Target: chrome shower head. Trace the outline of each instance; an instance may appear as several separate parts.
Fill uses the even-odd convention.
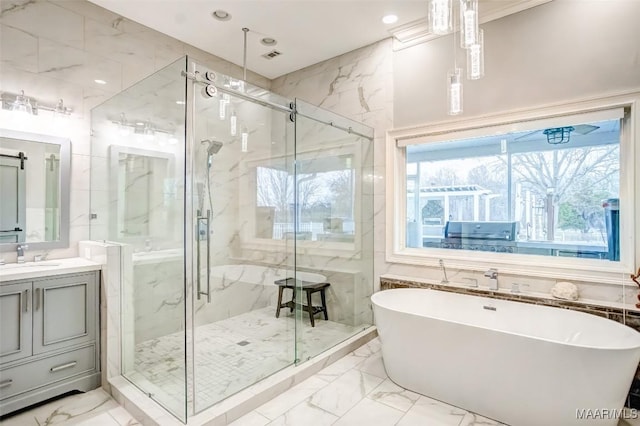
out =
[[[208,146],[207,151],[208,155],[212,155],[217,154],[224,144],[221,142],[209,139],[205,139],[200,142],[203,144],[208,144]]]

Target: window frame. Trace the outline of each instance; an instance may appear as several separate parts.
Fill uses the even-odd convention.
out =
[[[640,238],[636,238],[636,230],[640,229],[640,216],[634,213],[640,211],[640,196],[635,196],[636,188],[640,191],[640,174],[634,170],[640,166],[640,150],[637,146],[640,141],[640,90],[570,102],[539,106],[524,110],[515,110],[487,115],[454,119],[425,125],[388,131],[386,137],[386,237],[385,260],[392,263],[437,267],[440,259],[444,260],[448,267],[465,270],[481,271],[491,267],[498,268],[501,273],[537,277],[593,281],[609,284],[621,284],[639,265],[637,256],[640,251]],[[472,137],[524,130],[531,126],[542,128],[544,121],[578,115],[587,116],[618,108],[624,108],[620,137],[620,210],[620,237],[621,257],[619,263],[593,259],[446,249],[438,248],[416,248],[406,247],[406,145]]]

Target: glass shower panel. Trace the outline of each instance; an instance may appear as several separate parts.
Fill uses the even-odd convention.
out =
[[[373,324],[369,298],[373,292],[373,154],[373,129],[300,100],[296,100],[296,167],[295,171],[296,199],[296,239],[295,256],[297,292],[302,306],[309,305],[309,296],[312,306],[300,311],[296,331],[296,348],[298,361],[305,361],[341,342]]]
[[[186,422],[185,307],[184,244],[185,80],[180,73],[186,70],[186,59],[181,59],[113,97],[92,110],[91,195],[91,210],[90,235],[92,240],[106,240],[122,243],[121,325],[122,329],[122,375],[181,420]]]
[[[216,95],[210,96],[203,92],[201,83],[193,83],[193,122],[187,131],[193,131],[190,164],[193,171],[190,175],[192,194],[190,201],[193,214],[193,231],[187,235],[193,255],[192,267],[194,279],[193,318],[193,396],[189,395],[196,413],[294,363],[295,320],[289,309],[283,309],[276,319],[278,293],[281,287],[285,296],[290,298],[290,290],[275,284],[293,276],[293,239],[288,238],[287,225],[293,223],[293,123],[289,117],[289,101],[259,88],[217,73],[214,84],[219,88]]]

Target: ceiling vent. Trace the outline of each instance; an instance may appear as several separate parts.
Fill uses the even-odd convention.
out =
[[[272,50],[272,51],[262,55],[262,57],[263,57],[270,60],[282,54],[282,53],[276,50]]]

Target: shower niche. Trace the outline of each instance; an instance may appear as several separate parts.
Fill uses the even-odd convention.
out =
[[[109,240],[122,245],[124,271],[121,281],[121,375],[182,421],[286,368],[295,368],[373,325],[369,298],[373,292],[373,129],[297,99],[287,99],[248,83],[216,72],[185,57],[125,90],[92,110],[91,195],[91,240]],[[312,327],[302,299],[276,317],[278,280],[293,278],[296,285],[329,282],[326,300],[329,320],[318,314]],[[319,294],[314,294],[313,305],[320,305]]]

